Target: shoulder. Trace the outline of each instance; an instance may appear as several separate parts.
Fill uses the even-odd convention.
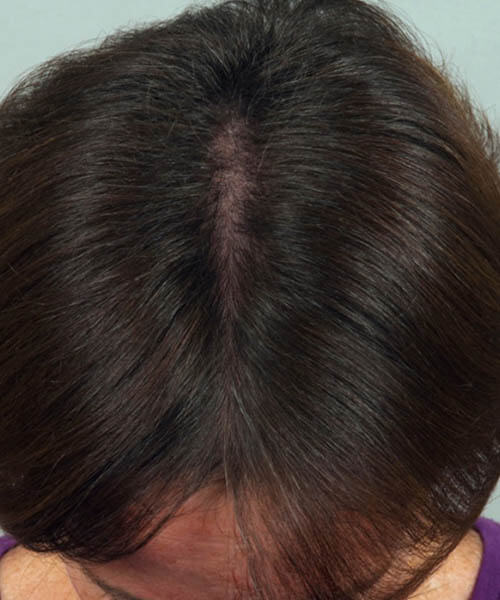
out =
[[[472,597],[472,593],[480,571],[484,554],[484,548],[480,534],[472,528],[465,537],[460,545],[452,555],[451,568],[446,575],[451,589],[458,585],[456,592],[456,598],[465,600]]]
[[[62,562],[54,554],[41,554],[32,552],[20,546],[16,546],[7,552],[0,561],[0,596],[2,600],[46,600],[50,598],[54,600],[79,600],[76,592],[70,582]]]
[[[475,531],[470,530],[442,563],[416,591],[411,597],[417,600],[420,596],[426,600],[440,600],[444,598],[456,600],[470,600],[481,566],[483,551],[481,536]]]

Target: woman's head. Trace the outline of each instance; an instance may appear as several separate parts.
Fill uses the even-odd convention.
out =
[[[405,599],[453,549],[482,512],[500,474],[500,142],[485,113],[473,104],[463,83],[453,80],[444,63],[436,65],[418,39],[390,10],[357,0],[236,0],[188,8],[174,18],[115,32],[97,46],[56,56],[25,76],[0,103],[0,399],[0,524],[30,550],[55,552],[74,564],[97,565],[140,556],[141,547],[167,533],[189,499],[208,496],[231,510],[229,545],[245,561],[234,586],[254,591],[256,598]]]

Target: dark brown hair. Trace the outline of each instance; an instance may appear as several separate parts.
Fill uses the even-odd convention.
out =
[[[463,81],[435,60],[417,35],[387,8],[358,0],[231,0],[207,6],[191,5],[175,17],[113,32],[95,47],[74,49],[42,63],[20,79],[0,103],[0,401],[0,524],[26,548],[99,564],[137,551],[196,491],[210,489],[232,500],[257,599],[280,597],[278,578],[287,599],[407,598],[452,551],[482,512],[500,476],[500,142],[484,111],[473,102]]]

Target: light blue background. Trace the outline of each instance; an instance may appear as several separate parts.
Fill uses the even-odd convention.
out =
[[[101,38],[119,28],[124,28],[145,22],[174,16],[189,3],[185,1],[133,0],[87,0],[83,3],[69,2],[64,0],[26,1],[4,3],[0,10],[0,98],[4,95],[23,73],[56,54],[77,47],[95,46]],[[418,31],[435,54],[437,45],[451,61],[457,73],[465,79],[473,97],[488,113],[494,126],[500,130],[500,76],[500,2],[496,0],[482,0],[476,3],[469,0],[394,0],[385,3]],[[483,514],[500,522],[500,481]]]

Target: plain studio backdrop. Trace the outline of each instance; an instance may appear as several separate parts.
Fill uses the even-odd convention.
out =
[[[63,0],[19,1],[15,3],[1,3],[0,16],[0,98],[6,93],[24,72],[53,56],[76,47],[94,46],[103,37],[116,29],[174,16],[190,3],[184,0],[91,0],[81,3],[69,3]],[[500,66],[500,4],[497,0],[482,0],[476,3],[469,0],[418,0],[388,0],[386,4],[420,33],[433,49],[438,47],[450,59],[458,73],[468,84],[470,92],[487,112],[493,125],[500,130],[500,80],[498,73]],[[500,480],[483,513],[487,517],[500,521]]]

